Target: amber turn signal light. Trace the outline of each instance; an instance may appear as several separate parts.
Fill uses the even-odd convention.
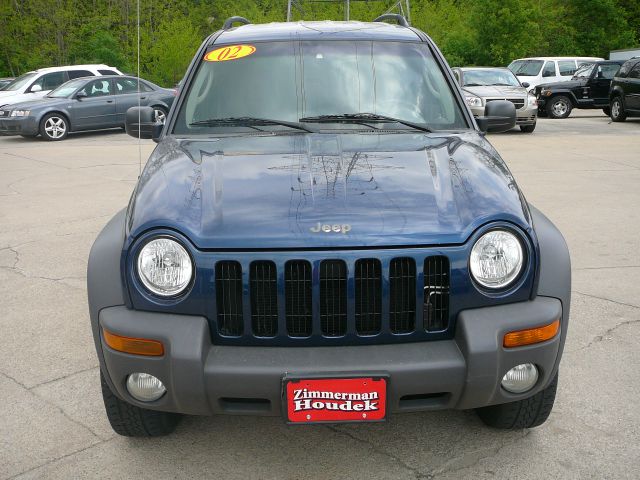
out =
[[[503,344],[505,348],[510,348],[534,344],[546,341],[552,339],[558,333],[560,325],[560,321],[559,319],[545,326],[511,332],[505,334]]]
[[[126,353],[148,356],[162,356],[164,353],[164,348],[162,343],[156,340],[152,340],[148,339],[127,337],[114,334],[103,328],[103,337],[107,345],[114,350]]]

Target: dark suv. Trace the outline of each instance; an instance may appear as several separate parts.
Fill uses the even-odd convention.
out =
[[[515,104],[500,99],[486,104],[484,115],[474,118],[447,62],[430,38],[397,15],[383,17],[400,23],[310,22],[251,25],[244,19],[232,19],[204,41],[191,64],[164,126],[154,123],[151,107],[134,107],[127,112],[127,133],[158,141],[126,207],[110,221],[92,246],[87,273],[90,315],[107,415],[116,433],[135,437],[170,433],[181,414],[229,414],[282,416],[287,423],[382,422],[390,414],[450,408],[475,409],[488,425],[507,429],[533,427],[546,421],[555,400],[559,364],[568,329],[570,298],[570,257],[562,235],[546,217],[527,202],[511,173],[483,131],[506,131],[516,126]]]
[[[578,68],[570,81],[550,83],[538,85],[535,90],[540,116],[548,116],[556,119],[568,117],[574,108],[583,109],[602,109],[605,114],[609,115],[609,89],[611,81],[623,62],[614,60],[583,64]]]
[[[611,83],[609,95],[610,105],[610,115],[612,120],[616,122],[624,121],[629,116],[640,116],[640,57],[634,57],[623,64]]]

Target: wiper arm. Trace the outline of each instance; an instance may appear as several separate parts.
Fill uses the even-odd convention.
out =
[[[430,133],[433,131],[427,127],[427,126],[396,118],[372,113],[350,113],[346,114],[322,115],[319,116],[305,117],[299,119],[300,122],[323,123],[359,123],[363,122],[376,123],[383,123],[387,122],[392,123],[398,123],[414,129]]]
[[[190,126],[246,126],[250,127],[259,126],[268,126],[279,125],[312,133],[314,131],[306,126],[296,122],[291,122],[280,120],[262,118],[252,117],[229,117],[227,118],[214,118],[205,120],[201,120],[190,123]]]

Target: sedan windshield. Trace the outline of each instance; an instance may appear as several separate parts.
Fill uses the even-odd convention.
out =
[[[520,76],[537,76],[541,69],[544,62],[541,60],[518,60],[511,63],[508,67],[515,75]]]
[[[65,83],[60,86],[51,92],[46,96],[50,97],[59,98],[64,98],[68,97],[73,94],[76,90],[80,88],[88,82],[85,78],[81,80],[72,80]]]
[[[206,55],[190,84],[173,132],[179,134],[221,132],[232,130],[262,129],[269,123],[269,130],[301,131],[281,123],[302,121],[311,128],[329,125],[334,129],[379,128],[380,118],[373,123],[366,122],[361,115],[387,116],[395,129],[412,129],[404,121],[429,129],[453,129],[468,128],[461,110],[441,70],[425,44],[401,42],[343,41],[287,41],[258,43],[242,46],[217,47]],[[238,58],[226,59],[226,51],[243,52]]]
[[[464,86],[512,86],[519,87],[520,83],[511,71],[506,69],[474,69],[472,70],[463,70],[463,76]]]
[[[10,83],[4,87],[3,91],[15,91],[19,90],[28,85],[31,81],[37,75],[36,72],[30,72],[20,76],[15,79]]]

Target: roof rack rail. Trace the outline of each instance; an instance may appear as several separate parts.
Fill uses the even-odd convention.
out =
[[[403,15],[387,13],[379,16],[372,21],[375,22],[383,22],[387,20],[395,20],[399,23],[398,24],[404,27],[410,27],[410,26],[407,20]]]
[[[249,20],[243,17],[239,16],[233,16],[226,19],[223,25],[222,30],[227,30],[231,28],[232,28],[233,24],[236,23],[240,23],[246,25],[251,23]]]

